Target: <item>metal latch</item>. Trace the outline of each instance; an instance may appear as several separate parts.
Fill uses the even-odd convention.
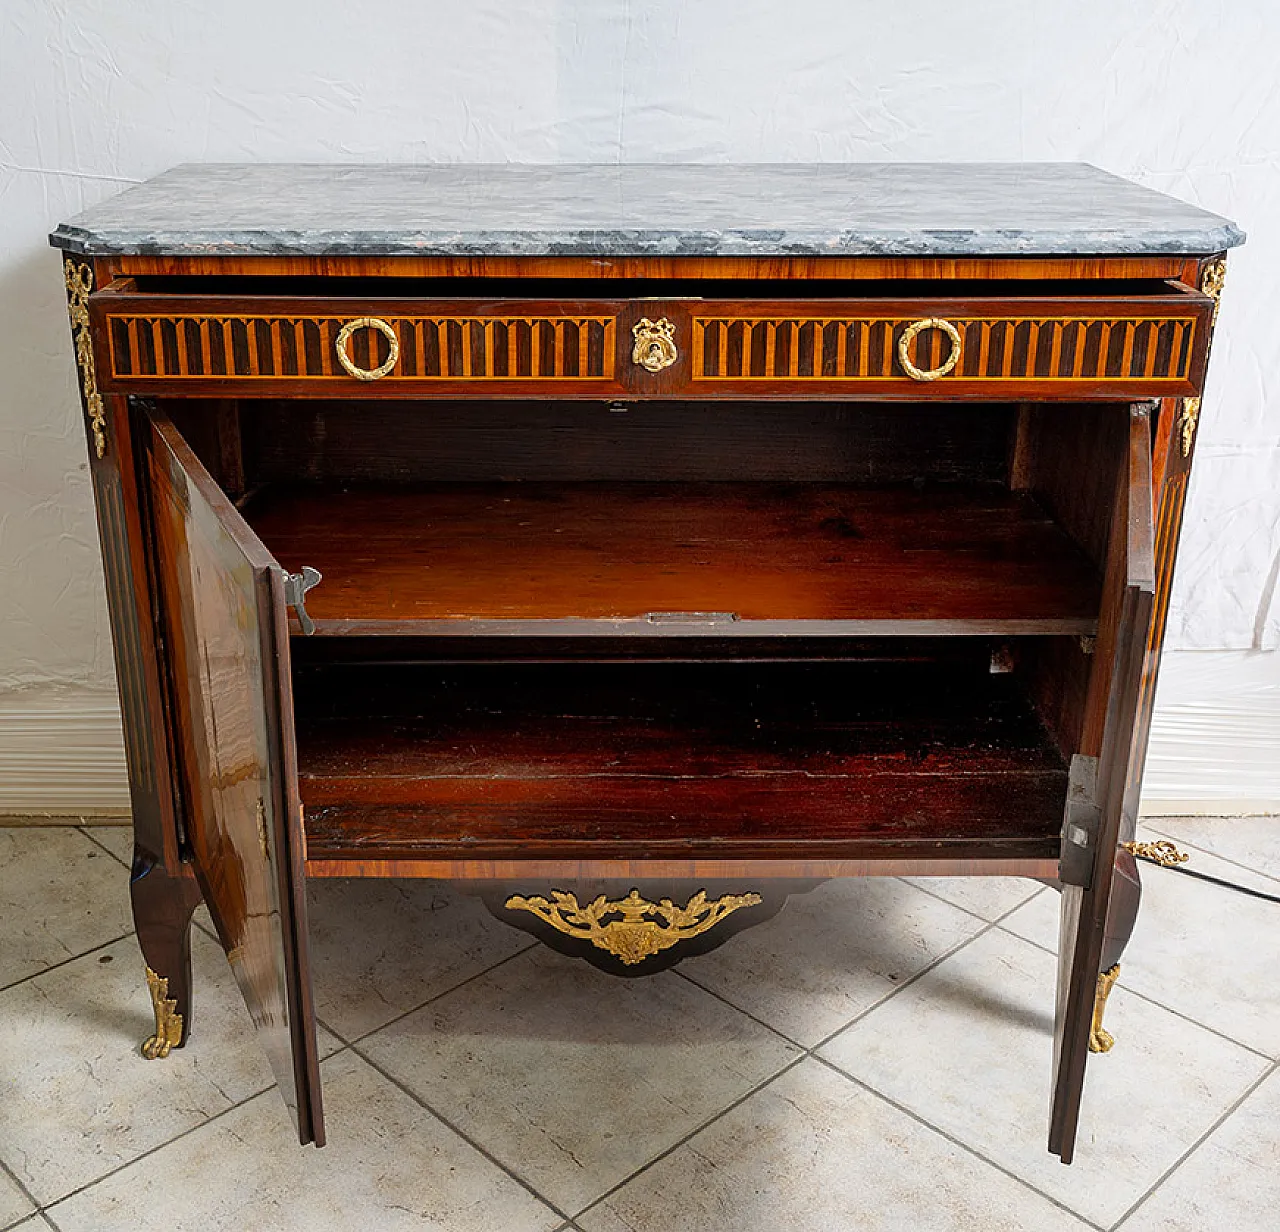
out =
[[[643,618],[649,624],[709,624],[736,623],[739,619],[736,612],[690,611],[653,611],[645,614]]]
[[[313,567],[304,566],[300,573],[285,573],[284,582],[284,591],[286,603],[295,610],[302,632],[306,637],[315,634],[316,626],[305,609],[304,595],[322,580],[322,574]]]
[[[1063,885],[1075,885],[1087,889],[1092,883],[1096,847],[1100,830],[1101,812],[1096,799],[1098,759],[1076,754],[1071,761],[1066,805],[1061,837],[1059,876]]]

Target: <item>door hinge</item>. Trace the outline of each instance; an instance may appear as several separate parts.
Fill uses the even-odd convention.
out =
[[[1092,882],[1096,850],[1100,828],[1101,813],[1096,797],[1098,758],[1076,755],[1071,760],[1067,798],[1061,835],[1059,877],[1063,884],[1089,888]]]
[[[287,605],[294,609],[304,636],[310,636],[315,633],[316,627],[306,610],[304,596],[322,580],[322,574],[313,567],[304,566],[300,573],[284,573],[284,592]]]

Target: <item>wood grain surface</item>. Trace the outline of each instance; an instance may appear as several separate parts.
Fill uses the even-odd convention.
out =
[[[291,490],[269,495],[249,512],[254,529],[285,568],[316,567],[325,579],[306,599],[320,633],[422,632],[530,633],[559,622],[565,632],[601,632],[601,621],[649,634],[674,626],[692,633],[826,632],[898,632],[1091,633],[1096,625],[1100,579],[1093,565],[1032,498],[990,486],[873,489],[826,484],[455,484],[405,490]]]
[[[1066,788],[1066,766],[1012,676],[990,673],[976,655],[971,663],[831,664],[657,664],[315,668],[297,673],[299,763],[310,859],[482,858],[491,859],[811,858],[840,859],[937,855],[1045,858],[1055,850]]]

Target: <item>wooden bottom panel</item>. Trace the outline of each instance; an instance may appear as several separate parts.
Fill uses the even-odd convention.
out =
[[[1052,859],[1056,854],[1066,788],[1066,766],[1011,675],[990,675],[978,655],[966,663],[718,663],[319,668],[298,672],[298,743],[310,862],[429,860],[677,860]]]

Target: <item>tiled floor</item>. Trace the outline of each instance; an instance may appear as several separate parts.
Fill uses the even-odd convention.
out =
[[[34,1232],[258,1232],[431,1229],[447,1232],[639,1232],[857,1229],[1176,1232],[1273,1230],[1280,1204],[1280,907],[1146,866],[1144,909],[1107,1017],[1118,1046],[1091,1060],[1076,1165],[1066,1169],[1045,1152],[1057,895],[1031,881],[835,881],[792,899],[780,915],[666,974],[624,982],[550,952],[492,918],[478,901],[433,882],[320,882],[312,888],[312,937],[330,1146],[298,1149],[217,944],[204,932],[195,938],[196,1024],[190,1046],[157,1063],[137,1055],[151,1016],[126,904],[126,828],[0,828],[0,1228]],[[1152,822],[1149,828],[1193,848],[1192,867],[1280,894],[1280,818]]]

